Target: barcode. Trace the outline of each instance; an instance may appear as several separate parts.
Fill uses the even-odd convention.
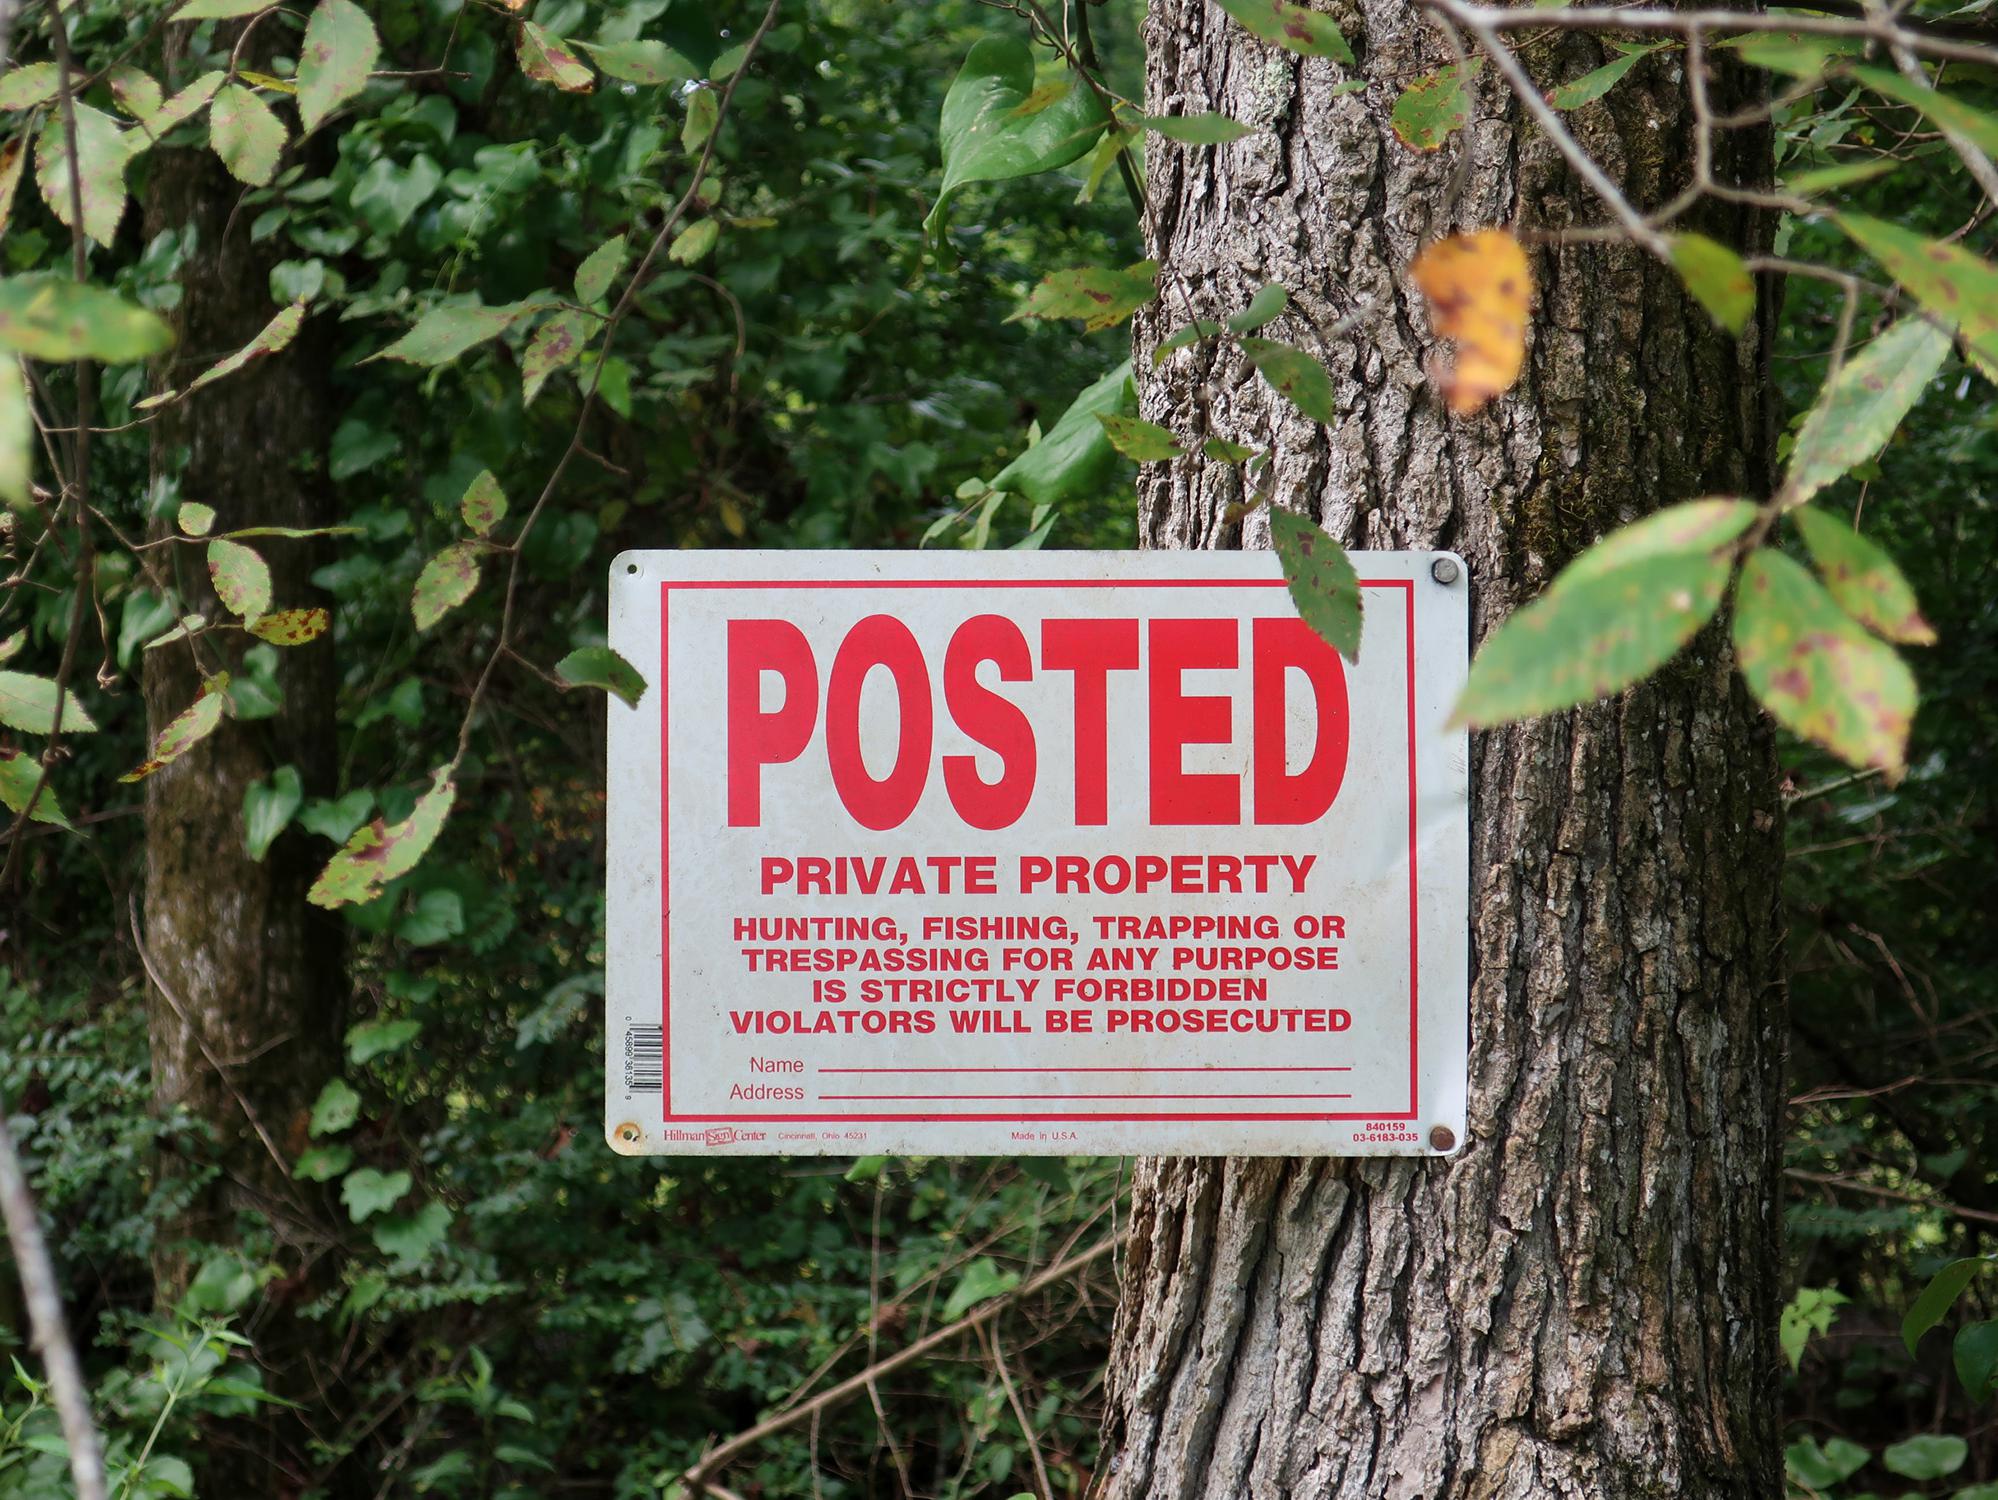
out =
[[[663,1092],[663,1074],[664,1039],[662,1026],[633,1026],[626,1029],[624,1047],[624,1085],[628,1092]]]

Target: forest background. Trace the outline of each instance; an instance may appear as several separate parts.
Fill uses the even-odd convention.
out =
[[[1127,327],[1019,314],[1050,272],[1139,262],[1140,128],[1055,169],[964,187],[941,220],[939,110],[975,47],[1027,46],[1037,6],[635,3],[371,7],[379,49],[347,92],[315,100],[298,77],[306,14],[196,5],[63,5],[76,95],[60,85],[53,6],[8,7],[14,64],[0,79],[4,271],[68,270],[183,329],[171,354],[133,324],[101,365],[35,364],[44,451],[77,483],[76,411],[95,429],[79,465],[106,547],[64,530],[46,463],[9,486],[0,671],[82,664],[45,787],[29,723],[0,720],[8,803],[60,816],[11,828],[0,896],[0,1104],[29,1164],[120,1495],[660,1495],[709,1449],[775,1414],[796,1419],[740,1451],[724,1477],[738,1495],[1081,1496],[1093,1475],[1116,1258],[1035,1280],[1115,1232],[1127,1165],[1113,1160],[656,1162],[617,1159],[600,1144],[603,820],[604,576],[625,547],[1134,546],[1133,468],[1098,417],[1135,414]],[[1952,364],[1889,445],[1833,492],[1899,560],[1940,642],[1916,660],[1924,700],[1898,785],[1786,739],[1791,1015],[1785,1392],[1791,1483],[1813,1494],[1998,1495],[1998,1431],[1977,1337],[1904,1345],[1901,1318],[1940,1266],[1987,1251],[1998,1213],[1998,939],[1993,926],[1998,408],[1984,378]],[[1810,73],[1785,75],[1778,164],[1880,163],[1828,187],[1838,205],[1975,245],[1989,237],[1977,188],[1908,104]],[[187,952],[265,940],[340,991],[304,1068],[264,1066],[282,1024],[163,1061],[160,1020]],[[259,585],[201,567],[210,531],[265,558],[269,638],[228,637],[227,719],[171,770],[202,778],[192,801],[118,781],[148,757],[147,696],[195,697],[182,616]],[[10,1279],[0,1290],[0,1341],[21,1358],[0,1398],[0,1497],[65,1494],[68,1452]],[[459,802],[427,856],[325,922],[303,916],[306,884],[369,818],[399,826],[448,764]],[[1788,416],[1814,401],[1844,313],[1834,284],[1762,276]],[[1140,7],[1120,0],[1072,11],[1109,92],[1141,97]],[[1778,248],[1857,273],[1868,264],[1822,217],[1785,215]],[[840,1384],[983,1307],[994,1315],[873,1380]],[[219,1108],[173,1107],[175,1066],[206,1076]],[[1639,52],[1579,113],[1671,61]],[[1964,67],[1951,80],[1970,105],[1991,104],[1994,75]],[[1996,1312],[1973,1281],[1953,1325]],[[88,169],[108,131],[121,144],[109,179]],[[251,358],[195,391],[196,375],[243,349]]]

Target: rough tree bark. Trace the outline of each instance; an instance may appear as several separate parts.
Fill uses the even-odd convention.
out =
[[[1616,700],[1473,739],[1471,1098],[1468,1143],[1455,1159],[1417,1162],[1159,1159],[1137,1170],[1125,1287],[1109,1369],[1104,1497],[1374,1497],[1413,1500],[1775,1496],[1781,1489],[1776,1395],[1781,1071],[1780,807],[1769,736],[1735,678],[1721,632],[1711,629],[1655,681]],[[1266,48],[1204,0],[1155,0],[1147,25],[1149,110],[1221,110],[1261,128],[1224,149],[1151,141],[1151,244],[1168,290],[1136,330],[1146,418],[1276,449],[1274,495],[1357,548],[1454,548],[1469,559],[1479,639],[1594,537],[1659,505],[1709,494],[1767,494],[1766,323],[1738,341],[1716,332],[1667,271],[1627,246],[1575,246],[1533,253],[1540,288],[1527,369],[1517,390],[1468,420],[1447,415],[1424,379],[1428,324],[1405,270],[1425,235],[1492,223],[1546,231],[1607,217],[1484,69],[1475,124],[1438,154],[1417,154],[1394,139],[1386,113],[1406,83],[1452,60],[1445,42],[1406,0],[1362,0],[1340,12],[1367,88],[1339,97],[1333,67]],[[1569,120],[1640,207],[1669,198],[1694,157],[1677,54],[1663,54]],[[1190,314],[1225,315],[1272,279],[1292,289],[1294,311],[1269,332],[1326,356],[1338,390],[1338,423],[1328,432],[1299,417],[1231,352],[1190,349],[1151,369],[1150,350]],[[1233,470],[1189,460],[1146,467],[1140,488],[1142,539],[1160,548],[1263,545],[1267,525],[1228,519],[1240,487]],[[1597,42],[1563,35],[1531,44],[1528,64],[1550,85],[1606,60]],[[1724,141],[1718,170],[1760,181],[1768,140]],[[1769,227],[1744,210],[1699,225],[1735,245],[1762,243]],[[1315,331],[1365,307],[1379,311],[1357,334],[1323,341]],[[1443,202],[1460,149],[1471,155],[1454,215]],[[1716,77],[1715,109],[1744,101],[1738,79]]]
[[[284,652],[278,669],[284,705],[273,718],[225,721],[211,738],[146,781],[145,938],[157,979],[149,1011],[154,1098],[160,1110],[184,1109],[214,1131],[220,1175],[183,1222],[163,1226],[157,1268],[162,1298],[174,1297],[186,1272],[174,1245],[184,1235],[232,1242],[239,1212],[268,1217],[283,1251],[322,1241],[298,1188],[276,1156],[303,1146],[305,1111],[338,1066],[346,1001],[339,922],[304,901],[318,852],[297,828],[279,837],[261,863],[244,851],[243,799],[246,788],[287,764],[298,767],[307,797],[330,794],[336,770],[335,667],[331,637]],[[201,392],[159,423],[154,451],[155,484],[177,474],[180,497],[214,506],[218,531],[253,525],[324,526],[335,520],[323,459],[331,412],[330,353],[323,330],[310,318],[292,346]],[[150,157],[145,233],[178,232],[185,248],[171,382],[180,386],[214,359],[240,348],[278,311],[268,287],[276,240],[253,246],[241,188],[208,150],[156,150]],[[200,681],[185,649],[163,648],[146,653],[144,683],[150,731],[156,733],[196,697]],[[270,562],[278,607],[324,603],[308,576],[328,556],[312,541],[265,539],[253,543]],[[223,620],[198,547],[167,548],[186,607]],[[230,671],[254,642],[237,631],[207,636]],[[192,28],[168,31],[169,69]],[[151,523],[155,538],[173,530],[168,514]]]

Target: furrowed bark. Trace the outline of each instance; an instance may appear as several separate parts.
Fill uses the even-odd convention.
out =
[[[1474,737],[1470,1138],[1454,1159],[1429,1161],[1155,1159],[1137,1169],[1126,1284],[1113,1345],[1100,1495],[1114,1499],[1631,1500],[1646,1496],[1764,1498],[1781,1492],[1777,1383],[1781,1071],[1780,806],[1769,735],[1713,628],[1651,682],[1613,700]],[[1335,12],[1359,54],[1363,93],[1334,95],[1341,69],[1264,46],[1203,0],[1156,0],[1147,23],[1149,112],[1223,111],[1258,128],[1222,149],[1150,140],[1151,245],[1167,290],[1135,330],[1145,418],[1274,450],[1273,495],[1356,548],[1453,548],[1469,560],[1475,638],[1482,638],[1599,534],[1662,505],[1704,495],[1769,492],[1768,313],[1739,341],[1715,330],[1668,270],[1627,245],[1535,250],[1539,289],[1526,371],[1517,389],[1468,419],[1449,416],[1423,374],[1436,351],[1407,267],[1425,237],[1492,223],[1545,232],[1607,218],[1484,68],[1472,125],[1433,155],[1400,144],[1387,115],[1403,86],[1453,60],[1441,35],[1402,0],[1364,0]],[[1567,116],[1582,141],[1641,209],[1667,200],[1694,158],[1677,53],[1646,59],[1607,99]],[[1339,415],[1329,431],[1298,415],[1229,349],[1197,345],[1152,367],[1151,350],[1190,316],[1225,317],[1268,280],[1290,288],[1293,310],[1263,332],[1326,358]],[[1239,472],[1195,459],[1143,468],[1140,535],[1157,547],[1267,546],[1266,521],[1230,522]],[[1586,36],[1532,43],[1527,63],[1548,88],[1613,56]],[[1718,142],[1717,177],[1750,183],[1766,178],[1768,137],[1754,131]],[[1767,243],[1769,224],[1732,208],[1688,224],[1747,251]],[[1715,68],[1714,108],[1746,103],[1740,78]],[[1455,215],[1443,203],[1460,150],[1471,154]],[[1317,333],[1364,308],[1375,314],[1353,335]]]

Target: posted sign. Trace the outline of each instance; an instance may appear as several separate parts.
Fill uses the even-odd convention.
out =
[[[1433,1154],[1463,1138],[1467,1039],[1467,741],[1443,726],[1467,670],[1467,590],[1461,563],[1433,553],[1353,554],[1364,587],[1364,641],[1357,665],[1342,660],[1297,618],[1272,553],[1040,553],[639,552],[613,564],[610,641],[650,683],[637,708],[610,702],[606,1135],[632,1154]]]

